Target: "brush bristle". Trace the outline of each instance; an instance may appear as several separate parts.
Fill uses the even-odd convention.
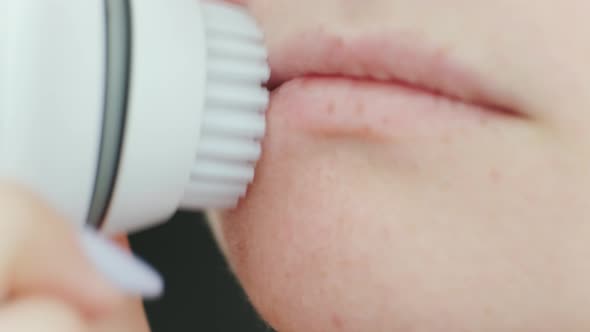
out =
[[[206,33],[207,53],[207,77],[205,110],[203,114],[201,135],[189,183],[181,207],[192,210],[233,208],[245,193],[254,176],[254,170],[261,153],[261,141],[265,133],[265,112],[268,105],[269,93],[263,85],[269,80],[270,72],[267,62],[267,54],[263,44],[263,35],[253,18],[248,15],[242,7],[217,1],[202,1]]]

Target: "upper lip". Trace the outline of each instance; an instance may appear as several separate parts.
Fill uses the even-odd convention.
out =
[[[508,102],[510,99],[498,93],[498,89],[482,78],[477,71],[462,64],[452,57],[448,48],[430,46],[413,39],[393,34],[376,36],[361,36],[347,39],[339,36],[316,31],[309,31],[285,40],[269,49],[269,61],[271,68],[271,77],[267,86],[272,90],[293,79],[306,76],[338,76],[362,79],[383,81],[402,85],[418,90],[506,114],[521,116]]]

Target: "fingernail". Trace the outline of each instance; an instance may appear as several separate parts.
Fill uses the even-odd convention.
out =
[[[98,270],[116,287],[121,291],[134,296],[140,296],[147,299],[151,299],[159,297],[163,291],[163,281],[161,276],[158,272],[145,262],[120,248],[107,239],[100,235],[95,230],[84,228],[81,232],[82,245],[88,257]]]

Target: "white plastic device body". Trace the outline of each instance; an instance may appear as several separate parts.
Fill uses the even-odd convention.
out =
[[[263,86],[269,76],[262,36],[253,19],[239,7],[219,2],[187,0],[6,0],[0,2],[0,178],[26,185],[47,200],[69,219],[80,225],[92,223],[108,234],[135,232],[163,222],[180,209],[232,208],[244,194],[254,175],[254,169],[260,154],[260,142],[265,132],[265,113],[269,94]]]

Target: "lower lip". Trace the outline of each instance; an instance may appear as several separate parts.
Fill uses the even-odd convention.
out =
[[[273,92],[271,100],[271,112],[287,112],[283,115],[288,118],[291,126],[295,125],[312,134],[327,137],[355,138],[380,140],[403,137],[427,137],[444,135],[461,128],[479,125],[492,119],[504,117],[501,113],[486,107],[466,103],[418,89],[393,83],[351,79],[346,77],[315,77],[311,76],[294,79],[285,83]]]

